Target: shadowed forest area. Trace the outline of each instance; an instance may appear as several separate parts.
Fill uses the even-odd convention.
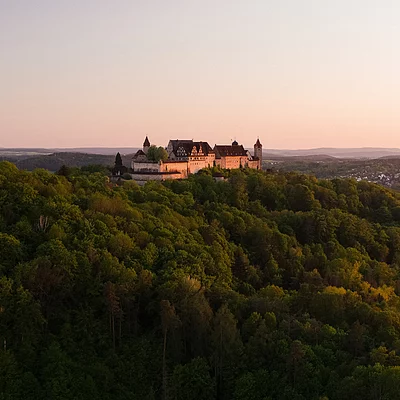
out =
[[[131,180],[120,186],[112,186],[102,172],[66,167],[56,175],[40,168],[32,172],[20,171],[10,162],[0,162],[0,400],[17,399],[207,400],[220,399],[251,400],[350,400],[400,399],[400,195],[375,184],[347,179],[322,180],[295,173],[267,173],[254,170],[225,171],[226,181],[215,182],[211,170],[204,170],[186,180],[161,183],[151,181],[141,188]]]

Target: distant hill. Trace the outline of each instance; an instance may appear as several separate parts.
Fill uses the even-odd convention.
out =
[[[97,165],[101,165],[109,167],[114,165],[115,155],[93,154],[74,152],[59,152],[48,154],[40,154],[39,152],[34,155],[32,153],[21,155],[23,154],[11,155],[0,151],[0,160],[6,160],[15,163],[19,169],[32,170],[36,168],[43,168],[52,171],[58,171],[63,164],[69,167],[79,167],[96,164]],[[132,156],[132,154],[122,155],[123,164],[129,167]]]
[[[364,148],[321,148],[298,150],[284,150],[268,149],[264,149],[263,154],[267,155],[284,156],[317,156],[324,155],[339,158],[378,158],[390,156],[400,156],[400,148],[374,148],[366,147]]]
[[[138,147],[119,147],[115,148],[99,147],[85,147],[83,148],[60,149],[54,149],[54,152],[64,152],[66,151],[76,153],[96,154],[109,155],[114,155],[114,157],[118,151],[121,155],[135,154],[139,149]]]
[[[122,154],[134,154],[140,148],[132,147],[121,147],[117,148],[97,147],[71,148],[0,148],[0,159],[5,155],[28,156],[41,155],[45,154],[60,153],[76,153],[93,154],[110,155],[114,155],[118,152]]]
[[[400,159],[400,155],[392,155],[390,156],[385,156],[378,159],[382,160],[398,160]]]
[[[47,155],[40,155],[19,159],[14,163],[21,169],[32,170],[36,168],[43,168],[52,171],[56,171],[63,165],[70,167],[80,167],[91,164],[98,164],[107,166],[114,164],[114,156],[98,155],[71,152],[63,152],[61,153],[55,153]]]
[[[21,169],[32,170],[36,168],[43,168],[52,171],[56,171],[63,165],[71,167],[80,167],[92,164],[97,164],[107,166],[113,166],[116,153],[120,152],[125,166],[129,167],[131,159],[137,148],[131,147],[110,148],[104,147],[94,147],[92,148],[56,149],[34,148],[0,148],[0,160],[7,160],[13,162]],[[330,165],[339,162],[355,160],[373,160],[378,159],[385,160],[393,160],[400,157],[400,149],[395,148],[317,148],[316,149],[298,150],[288,150],[266,149],[263,152],[264,161],[275,163],[285,163],[287,168],[299,169],[304,172],[304,164],[298,166],[298,163],[326,163]],[[307,165],[306,170],[313,170],[314,167]]]
[[[286,156],[282,156],[274,154],[266,153],[263,152],[263,160],[280,161],[285,161],[287,162],[294,161],[321,162],[333,162],[340,161],[340,159],[336,157],[322,154],[314,155],[308,155]]]
[[[382,148],[364,147],[362,148],[320,148],[295,150],[283,149],[263,149],[263,155],[267,157],[309,157],[314,156],[319,158],[325,156],[339,158],[376,158],[396,156],[400,156],[400,148]],[[43,148],[0,148],[0,160],[9,157],[23,157],[45,155],[56,153],[78,153],[100,155],[114,155],[119,152],[123,155],[133,154],[140,148],[136,147],[117,147],[113,148],[103,147],[84,147],[82,148],[53,148],[49,149]],[[249,151],[254,151],[250,147]]]

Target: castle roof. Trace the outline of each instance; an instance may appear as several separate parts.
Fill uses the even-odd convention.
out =
[[[243,148],[243,145],[215,145],[214,150],[216,154],[216,158],[218,158],[230,156],[246,156],[248,155],[247,151]]]
[[[179,144],[188,143],[193,143],[193,140],[191,139],[187,139],[183,140],[181,139],[178,139],[174,140],[170,140],[170,142],[172,145],[174,151],[176,150]]]
[[[259,138],[257,138],[257,140],[254,146],[254,147],[259,148],[263,147],[262,146],[262,145],[259,140]]]
[[[139,157],[141,158],[146,157],[147,159],[147,155],[146,155],[143,150],[138,150],[133,157],[133,160],[135,160],[139,158]]]
[[[143,147],[150,147],[150,143],[148,138],[147,135],[143,144]]]
[[[194,153],[201,153],[206,156],[214,152],[210,145],[206,142],[195,142],[192,140],[171,140],[170,142],[172,145],[174,154],[177,156],[186,156],[184,157],[190,156]]]

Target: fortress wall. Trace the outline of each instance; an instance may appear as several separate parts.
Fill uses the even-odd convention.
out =
[[[188,174],[188,162],[163,162],[165,163],[161,163],[160,170],[160,172],[178,172],[180,176],[180,178],[186,178]]]
[[[152,162],[133,162],[132,165],[132,169],[135,171],[146,171],[159,172],[160,170],[160,166],[158,163]]]
[[[131,174],[133,180],[140,182],[144,182],[156,180],[161,181],[173,179],[180,179],[184,178],[181,173],[177,172],[178,173],[159,173],[149,174],[137,172],[138,173],[134,172],[136,173]]]
[[[189,161],[189,169],[190,173],[196,173],[200,170],[204,168],[212,167],[214,162],[214,159],[210,157],[205,157],[199,160],[193,160]]]

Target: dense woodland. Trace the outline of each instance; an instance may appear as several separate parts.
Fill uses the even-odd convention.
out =
[[[211,170],[205,170],[187,180],[161,183],[151,182],[141,187],[131,180],[120,186],[112,186],[100,171],[63,168],[57,175],[44,170],[20,171],[12,163],[2,162],[0,166],[0,400],[28,399],[203,400],[223,399],[246,400],[337,400],[400,399],[400,196],[375,184],[338,179],[330,181],[292,173],[265,173],[253,170],[226,171],[226,181],[214,182]]]

